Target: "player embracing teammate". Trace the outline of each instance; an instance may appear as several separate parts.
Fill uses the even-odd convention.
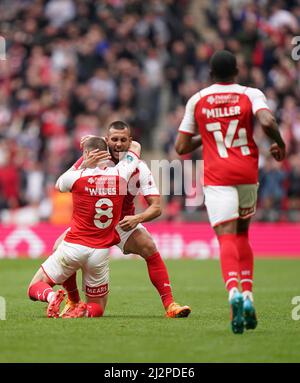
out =
[[[113,242],[125,253],[132,253],[140,255],[146,261],[149,277],[159,294],[166,312],[166,317],[177,318],[187,317],[191,311],[190,307],[180,305],[174,301],[167,269],[150,234],[141,223],[154,219],[160,214],[160,196],[149,168],[144,162],[139,161],[129,179],[131,186],[130,190],[126,190],[121,201],[116,202],[121,210],[119,217],[120,222],[116,221],[106,229],[108,234],[115,233],[119,241]],[[83,140],[84,156],[73,166],[69,172],[83,171],[90,166],[94,167],[100,161],[105,161],[111,158],[115,165],[110,170],[115,173],[124,161],[123,156],[132,144],[130,127],[122,121],[115,121],[108,127],[106,139],[110,155],[108,155],[107,148],[91,147],[87,156],[86,145],[92,140],[103,140],[99,137],[87,137]],[[67,277],[61,278],[55,282],[63,285],[68,294],[68,300],[61,314],[65,318],[79,317],[83,315],[86,306],[81,304],[76,281],[76,269],[73,273],[68,273]],[[85,281],[85,275],[83,275],[83,288],[88,302],[98,302],[103,312],[106,304],[108,289],[100,285],[91,287]],[[37,282],[44,282],[45,278],[49,284],[45,268],[39,270],[30,285],[29,296],[34,300],[52,301],[52,294],[49,299],[41,291],[41,287],[45,287],[52,293],[52,289],[45,285],[36,285]],[[145,198],[148,204],[148,208],[140,214],[135,214],[134,200],[137,188]],[[96,210],[89,212],[92,217],[97,213],[98,215],[102,212],[104,216],[108,214],[115,204],[111,206],[95,206]],[[104,236],[103,230],[98,219],[93,228],[88,237]],[[70,240],[70,233],[68,229],[55,243],[55,253],[61,249],[63,239]],[[64,298],[62,289],[54,310],[56,317],[59,309],[57,309]],[[85,188],[94,189],[94,176],[87,179],[88,184]],[[79,202],[73,196],[74,204]],[[48,308],[49,316],[53,310]],[[80,222],[76,228],[81,228]],[[133,183],[137,183],[137,187],[135,188]],[[71,228],[71,233],[75,230]],[[101,263],[99,258],[99,268]],[[98,267],[95,262],[94,267]]]
[[[123,201],[126,194],[127,184],[138,164],[140,152],[140,145],[135,142],[131,142],[130,149],[116,167],[107,167],[106,161],[99,162],[96,157],[88,168],[75,170],[70,169],[57,179],[56,188],[62,192],[72,192],[73,210],[71,226],[64,239],[55,251],[41,266],[31,281],[28,291],[29,299],[48,302],[47,316],[57,318],[60,310],[60,305],[64,299],[65,294],[64,290],[53,291],[53,286],[62,284],[80,268],[83,272],[83,286],[88,304],[80,302],[74,307],[75,317],[87,316],[101,316],[105,308],[107,300],[109,275],[109,248],[119,242],[119,236],[115,229],[120,219]],[[96,151],[107,151],[107,145],[104,139],[97,137],[91,137],[84,143],[84,158],[88,159],[90,153]]]
[[[202,138],[204,166],[204,190],[205,202],[210,222],[219,240],[221,267],[225,286],[229,293],[229,299],[231,311],[231,324],[233,333],[243,333],[244,329],[254,329],[257,325],[257,319],[254,307],[252,290],[253,280],[253,252],[249,243],[248,234],[251,217],[255,214],[258,184],[258,149],[253,138],[253,118],[257,118],[265,134],[274,142],[270,147],[270,152],[276,161],[282,161],[285,157],[285,145],[279,132],[275,119],[268,107],[263,93],[259,89],[238,85],[234,80],[238,72],[236,59],[234,55],[227,51],[218,51],[212,57],[210,63],[211,76],[214,81],[213,85],[199,91],[188,100],[184,117],[180,125],[176,143],[177,154],[184,154],[192,151],[200,145],[199,133]],[[239,291],[239,283],[242,291]]]

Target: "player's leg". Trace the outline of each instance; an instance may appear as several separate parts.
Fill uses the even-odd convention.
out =
[[[68,300],[65,307],[78,303],[80,300],[79,292],[78,291],[76,277],[76,273],[75,273],[66,280],[63,284],[64,289],[67,291],[68,296]],[[67,233],[70,229],[71,228],[68,228],[59,236],[55,242],[53,247],[53,251],[56,251],[58,247],[63,241]]]
[[[80,302],[70,311],[62,316],[65,319],[69,318],[92,317],[99,317],[103,315],[107,303],[109,275],[109,260],[108,249],[93,249],[85,261],[82,266],[82,280],[83,290],[86,296],[86,302]]]
[[[166,316],[174,318],[186,317],[190,314],[191,310],[189,306],[182,306],[175,302],[173,296],[167,268],[158,250],[150,233],[140,224],[137,228],[129,232],[125,232],[118,228],[118,231],[122,242],[118,245],[125,254],[131,253],[139,255],[146,261],[149,278],[161,297],[162,303],[166,311]]]
[[[47,313],[47,317],[58,317],[59,307],[65,296],[65,292],[61,289],[60,289],[55,292],[52,287],[57,284],[53,279],[49,277],[47,273],[44,270],[44,266],[42,265],[35,275],[30,283],[28,290],[28,295],[31,300],[35,301],[48,302]]]
[[[229,293],[229,299],[231,299],[233,292],[238,289],[239,261],[239,256],[237,246],[237,237],[236,233],[237,221],[236,219],[228,222],[221,223],[214,227],[215,232],[219,241],[220,255],[221,268],[224,282],[225,286]]]
[[[86,296],[86,316],[89,317],[99,317],[103,316],[107,304],[108,298],[108,292],[106,295],[99,297],[94,297]]]
[[[251,218],[251,216],[255,214],[257,197],[257,185],[238,185],[239,199],[239,210],[240,218],[237,225],[237,241],[239,254],[240,272],[239,270],[240,280],[244,302],[244,309],[245,325],[246,329],[254,329],[257,325],[257,320],[253,300],[253,295],[252,291],[253,283],[254,258],[253,251],[249,242],[248,234]]]
[[[76,273],[75,273],[66,280],[63,284],[64,289],[67,291],[68,297],[68,298],[63,310],[62,309],[61,315],[62,315],[66,313],[76,305],[80,301],[80,297],[77,285],[76,277]],[[53,247],[53,251],[56,251],[58,247],[63,241],[67,233],[70,229],[69,227],[68,229],[63,232],[57,239]]]
[[[237,221],[239,217],[238,208],[238,193],[235,187],[225,186],[204,186],[205,202],[210,222],[217,236],[219,242],[221,266],[224,283],[226,288],[229,292],[229,299],[232,299],[232,294],[238,287],[239,263],[239,256],[237,246]]]
[[[239,216],[238,209],[238,193],[236,187],[224,186],[204,186],[205,202],[210,222],[216,233],[219,243],[221,268],[225,287],[228,291],[231,310],[231,324],[233,333],[242,333],[244,328],[243,311],[243,298],[238,289],[239,263],[239,256],[237,244],[237,221]]]
[[[70,276],[66,281],[64,281],[62,285],[67,292],[67,300],[63,309],[61,312],[60,316],[62,316],[75,308],[76,304],[80,303],[80,296],[77,285],[77,274],[76,272]]]
[[[255,329],[257,326],[257,318],[254,303],[253,295],[252,291],[253,283],[253,277],[254,261],[253,252],[248,239],[248,233],[250,222],[250,218],[246,219],[239,219],[237,229],[237,241],[239,254],[240,272],[240,281],[242,289],[243,298],[244,302],[243,305],[244,309],[245,329]]]
[[[253,278],[254,260],[253,251],[250,245],[248,235],[251,218],[243,219],[239,218],[237,225],[237,243],[239,255],[239,274],[240,282],[242,290],[244,296],[249,296],[253,302],[252,285],[253,287]]]
[[[61,284],[73,274],[80,267],[86,252],[86,248],[82,246],[65,242],[63,242],[53,254],[43,263],[41,267],[44,273],[50,281],[54,284]],[[55,294],[51,300],[48,305],[47,312],[47,316],[57,318],[59,315],[60,305],[64,299],[65,295],[64,290],[60,289]]]
[[[44,272],[42,268],[39,268],[39,269],[34,276],[29,285],[27,292],[30,299],[34,301],[50,302],[54,294],[53,287],[55,284]]]

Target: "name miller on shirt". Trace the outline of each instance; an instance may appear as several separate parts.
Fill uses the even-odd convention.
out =
[[[90,192],[88,193],[92,196],[103,195],[117,195],[117,191],[115,187],[109,188],[90,188],[86,186],[85,189],[86,192]]]
[[[239,115],[241,111],[240,110],[240,106],[232,106],[228,107],[223,107],[209,109],[205,108],[202,108],[202,113],[206,115],[207,118],[217,118],[234,116]]]

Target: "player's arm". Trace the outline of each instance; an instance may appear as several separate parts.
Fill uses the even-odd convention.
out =
[[[141,153],[141,145],[136,141],[132,141],[129,148],[129,153],[130,151],[132,152],[138,157],[140,157]]]
[[[196,123],[194,115],[195,107],[197,103],[200,99],[200,95],[201,94],[197,93],[189,99],[186,105],[185,112],[184,116],[180,125],[178,133],[175,144],[175,149],[177,153],[181,155],[184,154],[189,153],[200,147],[202,144],[201,136],[196,134]]]
[[[180,155],[186,154],[192,152],[198,148],[202,145],[202,139],[200,135],[194,136],[190,134],[184,133],[179,131],[176,140],[175,144],[175,148],[176,152]]]
[[[131,176],[136,169],[140,161],[141,146],[138,142],[134,141],[132,141],[128,150],[127,155],[126,153],[115,167],[119,172],[122,177],[128,182]]]
[[[80,172],[76,170],[71,170],[69,169],[59,177],[57,181],[56,180],[55,188],[61,192],[70,192],[74,183],[79,177],[80,176],[79,174]]]
[[[157,196],[145,196],[146,202],[147,200],[148,206],[147,208],[144,212],[130,216],[126,216],[119,222],[119,226],[123,229],[121,230],[128,231],[133,229],[140,223],[150,221],[156,218],[161,215],[162,212],[161,207],[161,199],[159,195]]]
[[[276,161],[281,161],[284,159],[286,154],[285,149],[285,144],[278,129],[278,127],[275,118],[269,109],[262,109],[257,111],[256,116],[263,129],[264,133],[272,140],[276,142],[271,145],[270,152]]]
[[[159,191],[156,185],[152,174],[146,163],[141,161],[138,166],[139,172],[139,191],[144,197],[148,205],[147,209],[141,213],[130,216],[125,216],[119,223],[120,227],[125,231],[131,230],[135,228],[139,223],[150,221],[156,218],[161,215],[161,200]]]
[[[282,161],[285,157],[285,144],[278,129],[278,127],[275,119],[267,104],[267,100],[263,92],[256,88],[247,88],[245,93],[249,98],[251,102],[252,106],[252,111],[253,115],[255,115],[262,127],[264,132],[271,140],[276,142],[270,146],[270,152],[276,161]]]

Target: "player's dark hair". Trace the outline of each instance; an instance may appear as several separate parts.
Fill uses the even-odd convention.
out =
[[[222,50],[215,52],[212,56],[210,60],[210,64],[211,76],[214,80],[221,81],[225,81],[232,80],[234,76],[238,75],[237,61],[235,56],[230,52],[226,50]]]
[[[99,137],[90,137],[84,142],[83,146],[83,150],[86,150],[91,151],[97,149],[101,150],[99,151],[103,151],[107,150],[107,144],[105,140],[103,138]]]
[[[119,120],[115,121],[114,121],[109,125],[107,130],[109,131],[110,129],[123,130],[128,129],[130,137],[131,135],[131,129],[129,125],[126,122]]]

